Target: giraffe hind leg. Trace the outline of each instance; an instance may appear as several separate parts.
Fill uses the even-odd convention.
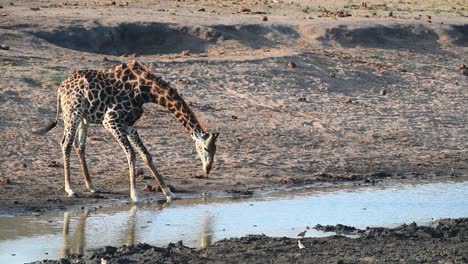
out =
[[[138,133],[134,128],[128,127],[127,132],[128,138],[133,145],[137,150],[144,161],[151,170],[156,180],[167,200],[169,202],[177,198],[175,194],[172,193],[165,183],[161,175],[156,168],[153,162],[151,155],[144,145]]]
[[[70,154],[72,146],[76,133],[79,122],[81,117],[77,118],[69,118],[70,122],[65,122],[65,127],[61,145],[62,147],[64,166],[65,186],[65,190],[69,197],[75,197],[78,195],[72,190],[70,180]]]
[[[85,155],[86,141],[87,133],[89,125],[88,125],[86,120],[84,118],[80,123],[78,127],[77,136],[75,139],[74,144],[74,148],[77,154],[80,164],[86,187],[91,193],[96,193],[100,191],[99,189],[95,187],[91,180],[87,164]]]

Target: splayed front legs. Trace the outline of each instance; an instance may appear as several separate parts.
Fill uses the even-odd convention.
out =
[[[114,137],[118,142],[127,155],[128,164],[129,168],[130,184],[130,196],[133,202],[138,202],[137,193],[135,187],[136,184],[135,179],[135,154],[132,143],[151,170],[162,191],[166,197],[167,201],[170,201],[176,198],[176,197],[170,190],[167,186],[159,173],[153,163],[152,158],[150,154],[145,147],[142,142],[137,132],[132,128],[124,125],[118,124],[112,122],[104,121],[104,126],[107,130],[111,132]]]
[[[152,157],[144,145],[137,131],[131,127],[127,127],[128,138],[133,145],[137,150],[144,161],[153,173],[153,177],[155,178],[163,193],[166,197],[167,201],[170,201],[176,198],[176,195],[172,193],[165,183],[162,177],[156,168],[153,162]]]

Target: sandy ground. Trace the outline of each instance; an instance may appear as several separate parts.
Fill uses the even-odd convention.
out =
[[[208,178],[204,176],[191,139],[174,117],[161,107],[149,104],[137,127],[166,181],[174,186],[179,196],[196,196],[206,192],[223,194],[227,190],[259,192],[291,185],[315,184],[319,182],[364,181],[426,177],[455,177],[468,174],[467,158],[468,76],[456,67],[468,61],[468,13],[466,1],[419,1],[412,4],[386,1],[367,1],[367,6],[346,1],[258,1],[133,1],[128,5],[123,1],[78,1],[74,2],[46,1],[35,3],[28,1],[0,1],[0,44],[8,46],[0,50],[0,168],[0,214],[17,214],[128,200],[128,175],[125,155],[111,136],[99,125],[90,129],[87,151],[88,162],[93,180],[104,192],[98,195],[91,195],[85,191],[76,156],[72,153],[72,181],[81,198],[65,198],[60,145],[63,123],[45,136],[31,135],[30,129],[47,125],[55,117],[56,86],[74,69],[106,69],[133,58],[150,66],[179,90],[210,130],[220,132],[217,154],[213,171]],[[140,191],[140,199],[162,199],[161,194]],[[138,181],[138,190],[154,182],[146,177]],[[139,161],[146,175],[150,173]]]
[[[38,261],[34,263],[60,264],[73,263],[102,263],[103,260],[110,264],[115,263],[344,263],[468,263],[468,219],[464,219],[452,220],[448,219],[435,222],[431,227],[419,226],[415,224],[403,225],[393,229],[381,228],[369,228],[365,230],[355,230],[354,234],[360,232],[360,238],[350,238],[338,235],[324,238],[273,238],[262,235],[253,235],[245,237],[228,239],[217,242],[203,249],[195,249],[184,246],[182,241],[176,244],[171,243],[166,247],[155,247],[145,244],[118,247],[106,247],[98,250],[86,257],[74,255],[69,260],[63,259],[56,261]],[[353,229],[352,227],[342,226],[336,226],[327,228],[344,231]]]

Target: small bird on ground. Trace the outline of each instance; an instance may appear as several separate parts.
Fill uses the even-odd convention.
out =
[[[300,237],[304,237],[307,231],[306,230],[302,232],[301,232],[296,236]]]
[[[302,241],[298,240],[298,245],[299,249],[303,249],[306,247],[300,242]]]

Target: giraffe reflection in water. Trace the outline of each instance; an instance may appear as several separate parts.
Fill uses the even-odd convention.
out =
[[[86,247],[86,222],[89,215],[89,209],[85,209],[80,215],[74,232],[70,236],[70,212],[65,212],[62,233],[62,244],[60,252],[60,257],[66,257],[72,255],[83,255]],[[129,214],[127,222],[127,226],[124,230],[122,241],[124,243],[118,243],[118,245],[124,245],[129,246],[135,244],[135,230],[136,222],[137,206],[132,206],[129,211]]]
[[[213,216],[209,215],[206,215],[201,223],[200,233],[197,245],[198,248],[205,248],[210,245],[211,245],[213,240],[214,220]]]
[[[73,221],[70,212],[65,212],[64,216],[62,232],[62,242],[60,252],[60,257],[65,257],[73,255],[84,255],[85,251],[87,247],[86,243],[87,239],[86,234],[87,224],[87,220],[90,214],[89,209],[86,209],[81,212],[77,221],[76,225],[73,225]],[[118,228],[122,231],[119,241],[112,241],[112,246],[117,246],[124,245],[128,246],[133,245],[137,242],[136,239],[136,226],[138,221],[137,217],[138,207],[133,205],[128,211],[128,216],[126,222],[122,228]],[[214,223],[214,217],[210,215],[205,215],[202,220],[198,231],[197,248],[204,248],[213,243]],[[88,230],[97,228],[95,227],[88,227]],[[105,234],[94,234],[94,236],[105,235]],[[164,204],[161,208],[165,208]],[[92,239],[88,239],[90,242]]]

